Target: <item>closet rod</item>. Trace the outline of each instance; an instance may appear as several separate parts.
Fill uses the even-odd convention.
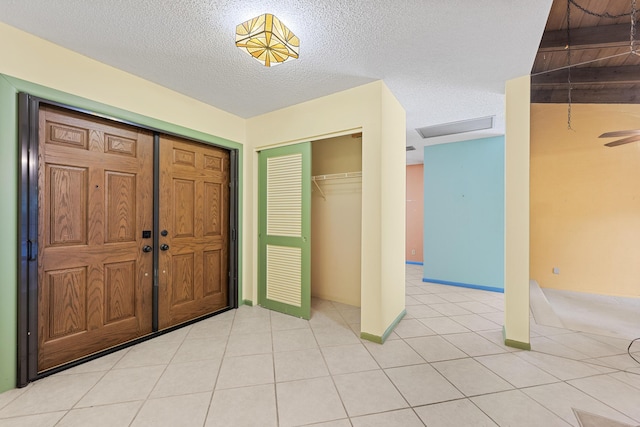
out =
[[[356,171],[358,172],[352,172],[340,173],[321,175],[313,176],[312,179],[315,183],[315,181],[319,181],[335,179],[354,178],[363,176],[361,171]]]

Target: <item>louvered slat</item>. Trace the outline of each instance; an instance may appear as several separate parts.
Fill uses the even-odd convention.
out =
[[[267,245],[267,264],[266,293],[268,299],[298,307],[301,307],[301,272],[302,268],[301,263],[302,257],[301,248]]]
[[[271,236],[279,236],[300,237],[302,233],[302,154],[294,154],[285,156],[275,157],[267,159],[267,234]]]

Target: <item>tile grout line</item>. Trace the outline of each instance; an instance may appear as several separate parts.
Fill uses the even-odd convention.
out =
[[[335,382],[334,376],[331,371],[328,364],[324,353],[317,338],[314,328],[310,325],[311,330],[317,345],[318,345],[318,349],[328,373],[336,393],[339,398],[341,404],[345,414],[351,425],[352,425],[351,418],[339,390]],[[341,317],[343,316],[339,313],[338,313]]]
[[[274,399],[275,404],[276,426],[280,426],[280,416],[278,402],[277,386],[275,361],[276,355],[273,331],[272,316],[273,311],[268,314],[269,324],[269,332],[271,339],[271,351],[273,383]]]
[[[425,363],[419,363],[386,368],[387,369],[400,368],[408,366],[416,366],[425,364],[432,368],[439,375],[446,381],[465,398],[467,398],[465,394],[454,385],[447,377],[443,375],[428,361],[409,344],[405,340],[405,338],[398,336],[400,340],[420,357]],[[365,345],[365,348],[376,362],[385,375],[394,386],[398,392],[403,398],[407,403],[411,409],[421,422],[426,425],[422,419],[415,410],[416,407],[432,405],[435,404],[443,403],[446,401],[438,402],[434,402],[430,404],[425,405],[421,405],[415,406],[411,405],[388,375],[385,369],[380,364],[368,348]],[[454,400],[460,400],[458,399],[451,399]]]
[[[235,322],[237,313],[237,308],[233,312],[233,317],[231,320],[231,324],[229,328],[229,333],[227,334],[227,338],[225,342],[224,349],[221,358],[217,373],[213,383],[213,388],[211,392],[211,397],[205,413],[204,421],[203,426],[206,426],[216,389],[217,384],[220,374],[226,353],[227,348],[233,326]]]
[[[613,410],[619,414],[627,417],[633,420],[633,418],[617,409],[612,407],[599,399],[574,386],[568,382],[569,380],[562,380],[557,383],[551,383],[554,384],[558,384],[563,383],[579,392],[587,396],[608,407]],[[559,417],[562,418],[561,414],[558,413],[551,408],[547,407],[544,403],[539,401],[534,397],[527,394],[524,390],[531,389],[536,387],[540,387],[541,385],[536,386],[524,387],[520,390],[527,396],[532,399],[545,408]],[[544,385],[549,385],[548,383]]]
[[[413,411],[421,422],[426,425],[422,419],[415,410],[415,408],[434,405],[459,400],[467,400],[476,407],[490,419],[498,424],[494,419],[487,414],[473,402],[469,396],[468,396],[454,384],[450,380],[449,378],[444,375],[428,361],[414,348],[407,342],[404,337],[399,337],[406,345],[418,354],[425,362],[429,366],[454,388],[454,389],[458,391],[462,397],[458,399],[453,399],[439,402],[435,402],[425,405],[421,405],[414,407],[410,406]],[[442,337],[447,342],[459,350],[464,354],[468,357],[442,360],[440,361],[461,360],[471,358],[468,354],[444,338],[440,334],[436,333],[436,336]],[[450,316],[441,313],[442,317],[450,318]],[[428,307],[428,304],[422,303],[420,304]],[[411,338],[417,338],[416,336]]]
[[[141,413],[142,409],[149,400],[149,398],[160,380],[166,371],[169,365],[173,359],[184,342],[188,333],[185,335],[167,364],[164,367],[164,368],[149,391],[147,395],[142,401],[142,403],[131,420],[128,425],[130,426],[134,423],[136,419]],[[117,363],[113,365],[112,369],[114,369]],[[126,369],[125,367],[121,369]]]

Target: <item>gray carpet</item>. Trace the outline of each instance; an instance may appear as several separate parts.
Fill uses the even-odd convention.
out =
[[[640,427],[637,425],[633,425],[613,420],[594,414],[581,410],[573,409],[574,412],[579,423],[580,427]]]

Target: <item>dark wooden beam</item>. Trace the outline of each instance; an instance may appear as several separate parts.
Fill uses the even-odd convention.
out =
[[[572,103],[618,104],[640,104],[640,89],[618,88],[608,88],[599,90],[575,89],[571,90],[571,97]],[[531,94],[531,103],[559,103],[564,104],[568,103],[568,89],[539,89],[541,90],[532,89]]]
[[[611,25],[592,27],[584,27],[571,29],[571,45],[572,49],[582,49],[612,47],[629,45],[630,41],[630,24],[616,24]],[[557,30],[553,31],[544,31],[538,52],[546,52],[563,50],[568,46],[567,34],[567,30]]]
[[[573,85],[594,84],[604,85],[609,84],[640,84],[640,65],[636,66],[599,67],[579,68],[571,68],[571,82]],[[532,76],[531,81],[532,86],[548,86],[568,83],[568,69],[563,69],[556,71]]]

